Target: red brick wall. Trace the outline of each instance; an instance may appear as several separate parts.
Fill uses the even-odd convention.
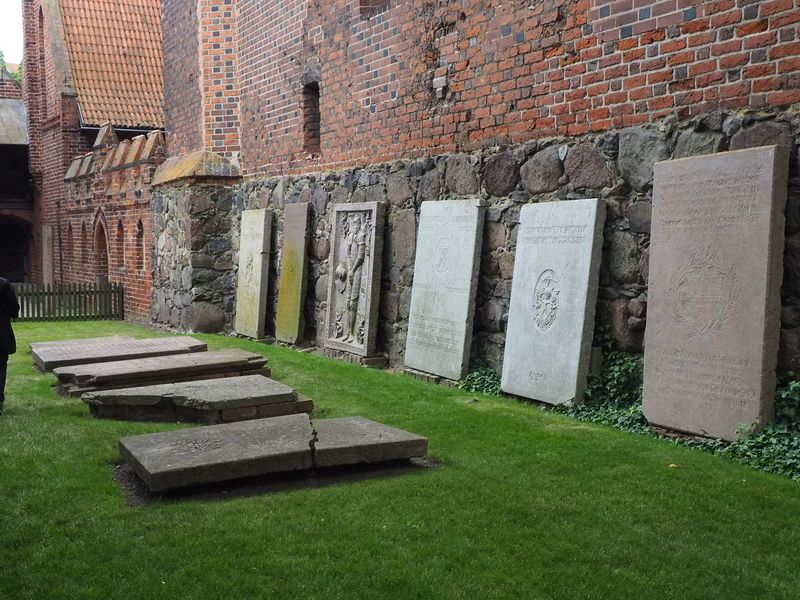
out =
[[[236,38],[237,6],[235,1],[215,0],[200,0],[199,7],[201,81],[203,90],[202,104],[205,146],[227,157],[235,157],[239,151],[239,100],[238,67],[236,59]]]
[[[170,154],[179,154],[203,147],[202,97],[200,91],[200,74],[198,40],[198,19],[197,0],[177,0],[162,2],[162,23],[164,51],[165,119],[170,125],[167,129]]]
[[[297,172],[513,143],[555,135],[577,135],[655,121],[673,113],[684,117],[714,109],[785,107],[800,100],[800,3],[795,0],[663,0],[651,3],[629,0],[454,1],[392,0],[376,7],[363,0],[335,0],[321,4],[296,0],[232,0],[226,6],[238,16],[238,79],[240,86],[242,163],[246,174]],[[321,64],[321,157],[310,157],[303,149],[301,78],[309,58],[318,58]],[[165,16],[196,1],[164,0]],[[168,107],[183,92],[168,66],[166,80],[175,79]],[[168,129],[183,130],[188,123],[168,120]]]
[[[7,99],[13,99],[18,100],[22,99],[22,91],[15,81],[7,76],[4,72],[0,71],[0,98]]]
[[[66,199],[62,205],[60,224],[61,242],[60,251],[64,257],[64,282],[93,284],[98,276],[107,275],[109,281],[122,283],[125,291],[125,318],[143,321],[149,320],[152,289],[152,213],[150,201],[150,184],[154,171],[163,160],[164,150],[160,131],[149,134],[153,143],[148,145],[146,137],[140,136],[77,158],[71,165],[66,186]],[[88,155],[89,161],[84,167],[83,162]]]

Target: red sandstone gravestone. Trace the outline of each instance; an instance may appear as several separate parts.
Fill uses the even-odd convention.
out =
[[[776,363],[778,340],[788,156],[785,148],[773,146],[656,163],[655,172],[644,377],[644,414],[651,423],[686,432],[731,440],[752,429],[761,429],[773,419]]]

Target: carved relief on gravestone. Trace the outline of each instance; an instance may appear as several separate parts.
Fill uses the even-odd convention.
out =
[[[286,204],[284,215],[283,242],[276,323],[276,340],[296,345],[302,338],[303,332],[303,313],[305,302],[307,271],[307,235],[309,208],[309,203]]]
[[[326,323],[326,346],[364,356],[371,356],[374,351],[380,284],[384,220],[384,204],[375,202],[336,205],[334,209],[332,240],[329,262],[328,313]]]
[[[786,194],[788,175],[788,150],[772,146],[656,163],[655,171],[644,376],[644,414],[651,423],[672,429],[731,440],[753,429],[760,429],[772,420],[774,411],[775,371],[777,358]]]
[[[512,284],[511,299],[502,374],[502,390],[513,394],[553,404],[565,404],[582,401],[587,378],[593,334],[605,216],[605,206],[602,200],[588,199],[535,204],[522,207]]]
[[[239,257],[239,267],[237,277],[235,330],[238,334],[257,339],[263,338],[265,333],[269,256],[271,236],[272,212],[266,209],[242,211]]]
[[[472,340],[472,331],[480,252],[482,241],[484,210],[479,200],[459,200],[455,201],[422,202],[405,355],[405,367],[455,380],[461,379],[466,373]]]

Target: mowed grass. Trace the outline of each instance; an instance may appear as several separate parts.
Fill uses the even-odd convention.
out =
[[[135,508],[126,505],[122,490],[112,481],[110,465],[118,460],[117,441],[121,436],[167,430],[173,425],[93,420],[80,400],[57,397],[50,388],[55,378],[33,371],[26,344],[36,340],[121,334],[143,337],[155,335],[145,328],[119,323],[17,324],[21,352],[12,358],[6,415],[0,418],[0,598],[88,599],[279,598],[630,598],[800,598],[800,485],[699,451],[572,420],[529,405],[441,388],[391,373],[375,371],[281,348],[216,336],[200,336],[214,349],[234,346],[266,354],[275,377],[314,399],[321,417],[360,415],[428,436],[431,454],[442,466],[405,475],[228,499],[154,503]]]

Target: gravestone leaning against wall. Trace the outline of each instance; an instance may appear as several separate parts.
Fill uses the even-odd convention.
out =
[[[733,440],[748,430],[761,428],[773,419],[784,236],[784,217],[788,172],[788,151],[783,147],[770,146],[657,163],[655,169],[653,211],[650,259],[648,323],[645,335],[644,414],[651,423],[685,432]]]
[[[567,404],[581,401],[585,388],[591,352],[605,217],[605,204],[601,199],[585,199],[543,203],[524,206],[521,211],[502,375],[502,389],[509,393],[553,404]]]
[[[427,201],[422,203],[421,208],[405,356],[405,367],[458,381],[465,375],[469,364],[476,290],[483,229],[484,209],[478,200],[457,200],[453,201]]]
[[[276,340],[296,345],[303,337],[303,314],[305,303],[307,272],[307,236],[309,209],[309,203],[286,204],[284,212],[283,243],[281,258],[281,269],[279,283],[276,325]]]
[[[385,210],[384,204],[379,202],[340,204],[334,207],[331,248],[329,260],[328,295],[325,341],[325,347],[347,352],[364,357],[373,356],[375,349],[375,340],[378,321],[377,311],[379,302]]]
[[[265,331],[267,293],[271,234],[272,212],[266,209],[255,209],[242,211],[239,257],[239,265],[237,278],[235,331],[242,335],[256,339],[264,339]]]

